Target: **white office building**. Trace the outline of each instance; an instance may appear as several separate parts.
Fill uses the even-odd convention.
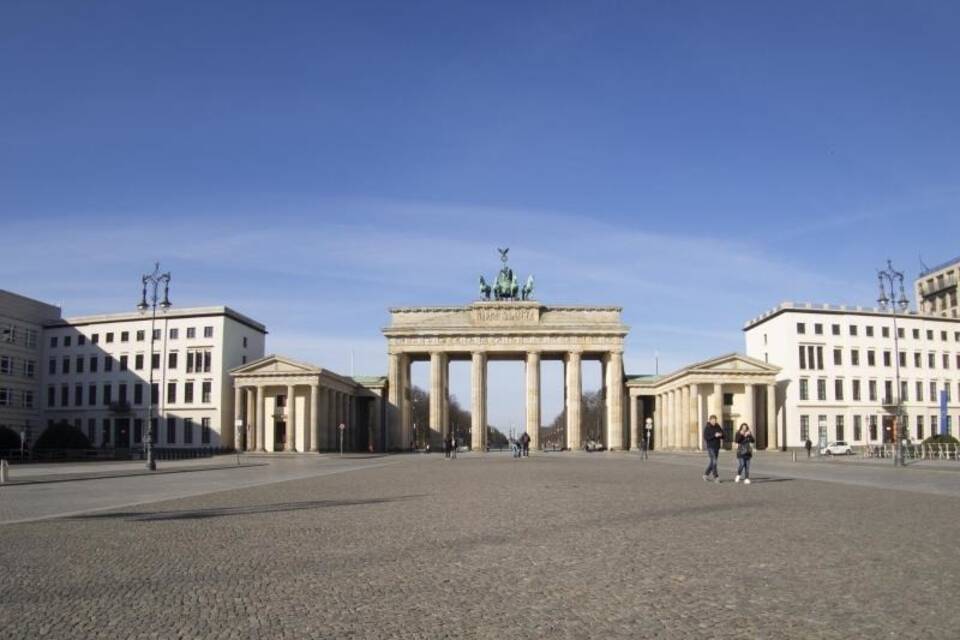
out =
[[[41,393],[41,371],[40,364],[42,356],[41,337],[44,323],[59,319],[62,313],[58,307],[0,289],[0,427],[4,427],[23,437],[28,444],[36,440],[43,428]]]
[[[152,401],[157,447],[234,447],[234,387],[228,371],[264,356],[266,328],[261,324],[225,306],[212,307],[158,310],[152,334],[150,311],[66,318],[45,323],[42,336],[42,399],[46,426],[64,420],[82,429],[95,447],[126,449],[141,446]]]
[[[939,432],[956,435],[960,417],[960,319],[907,312],[893,317],[889,311],[857,307],[784,303],[745,324],[746,355],[781,367],[777,377],[777,428],[786,447],[800,447],[808,437],[814,444],[842,439],[856,446],[891,442],[895,435],[894,421],[899,393],[905,407],[907,434],[910,439],[922,439]],[[900,389],[895,388],[899,369]],[[945,400],[946,412],[940,409]]]

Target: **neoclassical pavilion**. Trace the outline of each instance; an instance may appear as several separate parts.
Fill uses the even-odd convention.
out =
[[[314,452],[337,449],[339,445],[339,425],[343,425],[344,447],[348,450],[383,449],[382,430],[384,408],[382,398],[386,382],[383,377],[349,378],[319,367],[276,355],[270,355],[231,370],[234,382],[235,443],[240,451],[261,451]]]

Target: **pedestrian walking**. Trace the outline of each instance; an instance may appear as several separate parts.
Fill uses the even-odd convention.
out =
[[[812,442],[808,437],[805,441],[804,445],[807,453],[808,458],[811,457]]]
[[[653,418],[647,417],[645,421],[644,433],[641,436],[641,459],[644,460],[648,459],[648,453],[653,426]]]
[[[750,465],[753,453],[753,446],[755,439],[749,426],[747,423],[742,423],[739,428],[735,438],[735,442],[737,446],[736,455],[738,462],[737,474],[734,481],[738,483],[742,480],[745,485],[749,485],[751,482],[749,477],[750,473]]]
[[[716,415],[711,415],[703,430],[703,435],[704,447],[707,452],[709,460],[708,465],[703,476],[704,481],[710,481],[712,475],[712,480],[718,484],[720,481],[718,471],[718,460],[719,452],[723,438],[723,431],[718,422]]]
[[[524,433],[521,437],[520,441],[522,449],[522,457],[529,457],[529,444],[531,439],[528,433]]]
[[[509,442],[511,447],[512,456],[515,458],[520,458],[520,447],[519,443],[516,439],[511,437]]]
[[[456,460],[457,454],[457,441],[455,436],[451,435],[450,441],[451,445],[451,457]]]

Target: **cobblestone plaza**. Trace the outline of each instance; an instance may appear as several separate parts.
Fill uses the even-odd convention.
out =
[[[542,454],[520,460],[497,454],[463,456],[450,462],[436,455],[353,458],[315,456],[273,457],[260,466],[129,478],[109,478],[2,487],[0,620],[5,638],[639,638],[951,638],[957,636],[956,588],[960,581],[960,560],[951,543],[960,509],[960,473],[946,468],[898,470],[874,465],[791,463],[784,455],[760,455],[755,462],[754,485],[706,484],[700,479],[700,456],[659,454],[646,461],[624,454]],[[170,495],[227,490],[104,510],[104,495],[118,505],[140,490],[140,483],[169,484]],[[23,502],[52,504],[71,496],[52,511],[23,509]],[[10,520],[55,515],[56,509],[73,516],[14,523]],[[732,457],[721,462],[729,480]]]

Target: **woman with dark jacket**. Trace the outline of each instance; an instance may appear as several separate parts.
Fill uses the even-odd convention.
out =
[[[745,484],[750,484],[749,473],[755,439],[748,424],[742,422],[735,437],[735,443],[737,446],[736,456],[738,460],[738,468],[735,482],[739,483],[742,479]]]

